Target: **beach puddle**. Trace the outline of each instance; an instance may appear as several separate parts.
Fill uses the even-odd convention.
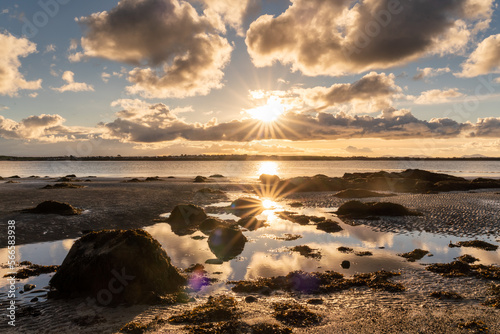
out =
[[[407,232],[403,233],[381,232],[364,225],[350,225],[343,222],[332,213],[336,208],[316,208],[291,206],[282,202],[268,201],[264,211],[256,218],[266,221],[267,225],[252,231],[244,229],[243,233],[248,240],[240,254],[231,260],[222,262],[218,260],[210,248],[205,235],[200,230],[190,235],[180,236],[173,233],[169,224],[163,222],[143,228],[161,243],[175,266],[184,269],[198,263],[204,265],[208,277],[212,279],[211,284],[196,287],[196,294],[203,295],[229,291],[230,287],[225,282],[229,280],[244,280],[283,275],[287,275],[290,271],[323,272],[329,270],[341,273],[348,277],[358,273],[368,273],[382,270],[393,271],[419,267],[423,264],[452,262],[456,258],[468,254],[480,260],[475,264],[500,265],[500,250],[490,251],[467,247],[455,248],[448,247],[450,243],[477,239],[498,244],[491,235],[481,235],[470,238],[420,232]],[[17,246],[17,260],[43,265],[60,265],[74,242],[74,239]],[[53,274],[36,276],[17,281],[17,297],[19,302],[29,303],[37,296],[39,302],[44,301],[49,280]],[[217,211],[208,215],[226,220],[240,220],[228,208],[229,202],[222,202],[205,208],[210,212]],[[410,252],[418,248],[430,252],[422,258],[414,262],[409,262],[398,254]],[[318,223],[327,220],[337,224],[343,229],[337,232],[326,232],[317,228]],[[0,282],[0,299],[5,299],[9,284],[5,278]],[[297,218],[287,219],[286,214],[296,217],[308,216],[310,220],[308,224],[299,224]],[[20,294],[26,284],[35,284],[36,288],[28,292]],[[4,247],[0,252],[0,258],[6,259],[8,252]],[[295,250],[312,250],[314,257]],[[3,277],[9,270],[2,267],[0,273]],[[162,214],[160,218],[168,218],[169,214]]]

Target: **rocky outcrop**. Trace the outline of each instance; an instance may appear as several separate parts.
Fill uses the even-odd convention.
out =
[[[191,234],[195,232],[199,227],[199,226],[207,217],[206,213],[201,207],[191,204],[182,204],[176,206],[172,211],[167,221],[171,225],[172,231],[176,234],[180,236]]]
[[[104,306],[122,303],[134,304],[156,302],[161,295],[177,292],[186,280],[171,263],[167,254],[162,248],[159,242],[148,233],[142,230],[106,230],[87,234],[75,242],[57,272],[50,281],[51,288],[56,290],[50,295],[64,298],[87,297],[95,298],[97,303]]]
[[[357,201],[350,201],[340,206],[336,213],[337,215],[342,216],[346,216],[352,218],[362,218],[372,216],[412,216],[419,215],[419,213],[410,210],[401,205],[393,203],[385,202],[372,202],[364,203]]]
[[[261,200],[253,198],[247,197],[239,198],[237,200],[233,201],[231,205],[231,209],[234,213],[236,215],[240,217],[244,217],[257,215],[263,212],[264,210]]]
[[[35,208],[23,210],[23,212],[29,213],[44,214],[72,215],[80,215],[83,211],[82,209],[76,208],[69,204],[55,201],[46,201],[37,205]]]

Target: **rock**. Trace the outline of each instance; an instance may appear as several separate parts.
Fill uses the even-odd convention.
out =
[[[396,196],[393,194],[386,194],[372,191],[363,189],[349,189],[342,191],[335,194],[335,197],[342,198],[360,198],[379,197],[383,197]]]
[[[334,233],[342,231],[343,229],[338,223],[329,219],[322,222],[319,222],[317,225],[317,229],[329,233]]]
[[[25,292],[27,292],[32,290],[37,287],[35,286],[37,285],[32,284],[25,284],[23,288]]]
[[[172,211],[167,221],[171,226],[174,233],[181,236],[191,234],[195,232],[198,228],[201,223],[207,218],[205,211],[201,207],[191,204],[182,204],[176,206]]]
[[[243,197],[245,198],[240,198],[232,202],[231,207],[235,215],[241,217],[254,216],[259,214],[263,212],[264,210],[262,203],[259,199],[251,198]]]
[[[219,226],[211,232],[208,240],[208,244],[213,254],[219,259],[224,261],[228,261],[234,258],[240,254],[243,250],[247,239],[242,233],[240,229],[234,227],[226,226]]]
[[[207,178],[202,176],[196,176],[194,180],[195,183],[200,183],[207,182]]]
[[[280,182],[280,178],[276,175],[263,174],[261,175],[260,175],[259,179],[262,184],[273,184],[278,183]]]
[[[322,305],[323,303],[323,299],[319,298],[314,298],[307,300],[307,304],[314,305]]]
[[[208,217],[210,218],[205,219],[199,226],[200,231],[205,234],[208,235],[215,229],[218,227],[222,226],[226,226],[227,224],[226,222],[216,218]]]
[[[237,223],[238,225],[251,231],[254,231],[262,227],[265,227],[269,225],[267,225],[265,220],[260,220],[252,216],[246,216],[248,217],[241,218]]]
[[[21,177],[17,175],[13,175],[15,176],[11,176],[7,178],[14,179],[18,179]]]
[[[224,176],[220,174],[215,174],[208,177],[212,178],[224,178]]]
[[[156,301],[158,297],[170,293],[177,293],[186,280],[171,263],[170,259],[157,240],[144,230],[104,230],[87,234],[76,241],[73,245],[56,274],[50,279],[50,285],[62,298],[90,297],[95,298],[101,306],[114,305],[125,302],[130,304],[151,303]]]
[[[257,298],[253,296],[248,296],[245,298],[245,302],[248,303],[253,303],[257,301]]]
[[[32,299],[31,298],[30,302],[38,302],[39,298],[38,300],[38,297],[36,297]]]
[[[71,183],[67,183],[66,182],[62,183],[57,183],[53,185],[47,185],[40,189],[71,189],[84,188],[84,186],[80,185],[76,185]]]
[[[349,269],[351,265],[350,262],[351,261],[345,260],[343,262],[342,260],[341,267],[344,269]]]
[[[69,182],[74,181],[70,178],[66,177],[63,177],[59,179],[55,182]]]
[[[64,177],[69,178],[76,178],[76,175],[74,174],[69,174],[71,175],[67,175]]]
[[[416,249],[414,250],[406,253],[398,254],[397,255],[405,258],[410,262],[414,262],[421,259],[426,255],[430,252],[429,251],[420,249]]]
[[[220,265],[224,263],[225,262],[219,259],[207,259],[205,262],[205,264]]]
[[[498,246],[484,241],[478,240],[474,240],[470,241],[461,241],[456,244],[460,247],[470,247],[482,249],[488,251],[496,251],[498,248]]]
[[[156,176],[154,177],[147,177],[145,181],[147,182],[162,181],[164,181],[158,177],[160,176]]]
[[[342,216],[348,216],[352,218],[360,218],[370,216],[412,216],[419,215],[419,213],[410,210],[401,205],[393,203],[385,202],[372,202],[364,203],[357,201],[350,201],[340,206],[336,213],[337,215]]]
[[[71,215],[80,215],[83,211],[82,209],[76,208],[69,204],[55,201],[46,201],[37,205],[35,208],[23,210],[23,212],[30,213],[48,214]]]

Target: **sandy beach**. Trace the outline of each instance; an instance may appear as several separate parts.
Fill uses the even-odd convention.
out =
[[[291,326],[293,333],[473,333],[487,327],[490,333],[500,333],[500,310],[482,304],[491,297],[491,286],[499,281],[471,277],[445,277],[427,270],[420,262],[410,263],[401,260],[401,274],[390,281],[404,285],[406,291],[398,293],[374,290],[366,287],[357,287],[333,293],[319,295],[275,290],[269,295],[236,293],[227,288],[222,293],[235,298],[238,320],[246,325],[265,323],[285,326],[273,317],[273,302],[295,301],[321,317],[320,323],[303,328]],[[240,184],[227,179],[212,179],[205,183],[193,183],[193,178],[187,179],[160,177],[161,181],[127,182],[132,179],[78,177],[81,182],[72,182],[85,187],[74,189],[40,189],[45,186],[55,184],[56,179],[28,178],[13,180],[20,183],[1,183],[0,228],[5,230],[7,220],[16,220],[16,240],[18,245],[79,238],[84,230],[144,228],[158,223],[161,214],[170,212],[178,203],[190,203],[202,206],[210,213],[221,214],[225,212],[224,206],[210,205],[233,200],[240,195],[260,187],[257,183]],[[357,219],[353,225],[365,226],[374,231],[398,234],[426,232],[437,235],[471,238],[481,237],[500,244],[500,227],[498,216],[500,205],[499,188],[475,191],[428,194],[398,194],[392,197],[377,198],[376,201],[397,203],[422,213],[419,217],[387,217],[377,220]],[[17,325],[14,331],[2,321],[0,331],[8,333],[71,333],[118,333],[126,323],[151,324],[155,317],[166,320],[205,303],[210,294],[191,292],[192,301],[186,304],[103,307],[88,304],[85,299],[51,300],[26,304],[18,309]],[[306,208],[320,208],[333,211],[348,200],[335,197],[335,192],[310,192],[292,194],[275,201],[284,205],[299,201]],[[68,216],[33,214],[21,212],[46,200],[65,202],[83,210],[82,215]],[[189,324],[177,324],[161,320],[157,325],[152,325],[143,333],[171,333],[198,332]],[[452,291],[462,296],[460,300],[435,299],[429,295],[435,291]],[[198,192],[201,188],[210,188],[224,191],[228,198],[223,200]],[[499,265],[500,251],[489,252],[490,264]],[[209,267],[208,277],[218,277],[213,267]],[[249,295],[256,296],[256,302],[249,303],[245,299]],[[309,299],[321,299],[317,304],[308,304]],[[3,233],[0,239],[2,245],[7,244]],[[1,304],[4,309],[6,301],[2,293]],[[338,263],[331,263],[331,270],[336,270]],[[374,258],[385,251],[382,246]],[[327,255],[328,249],[321,249]]]

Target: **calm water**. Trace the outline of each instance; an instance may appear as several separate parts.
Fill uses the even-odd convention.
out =
[[[342,223],[336,216],[329,213],[336,208],[292,208],[282,203],[274,203],[275,208],[263,212],[258,218],[266,220],[269,226],[253,231],[244,231],[248,240],[242,253],[235,258],[220,265],[204,265],[210,276],[218,278],[220,282],[202,288],[197,294],[207,294],[229,290],[230,286],[224,283],[229,280],[252,279],[263,276],[287,275],[290,271],[301,270],[310,272],[332,270],[342,273],[347,276],[357,273],[381,270],[397,270],[412,267],[419,267],[423,263],[439,263],[450,262],[460,255],[469,254],[478,258],[483,265],[500,264],[500,251],[485,251],[473,248],[449,248],[448,243],[472,239],[423,232],[403,233],[380,232],[364,225],[354,226]],[[207,239],[197,240],[191,237],[204,235],[199,231],[187,236],[178,236],[172,232],[170,225],[165,222],[144,228],[160,242],[177,267],[186,268],[193,264],[216,258],[208,246]],[[75,239],[67,239],[58,241],[25,245],[17,247],[17,257],[19,261],[25,260],[44,265],[61,264]],[[344,230],[336,233],[327,233],[316,229],[314,225],[302,226],[280,218],[275,213],[284,210],[291,210],[306,215],[323,217],[337,221]],[[25,283],[36,284],[38,289],[18,296],[21,302],[29,302],[35,295],[41,301],[45,300],[45,289],[52,274],[48,274],[20,281],[17,285],[20,290]],[[433,255],[411,264],[396,254],[411,251],[416,248],[428,250]],[[289,248],[298,245],[306,245],[321,252],[321,259],[307,258],[295,252],[291,252]],[[356,251],[370,251],[374,255],[363,257],[342,253],[336,249],[341,246],[351,247]],[[299,239],[291,241],[276,240],[286,234],[300,235]],[[228,212],[224,214],[212,215],[224,219],[239,219]],[[7,281],[0,281],[0,298],[4,297]],[[478,236],[482,240],[497,244],[494,236]],[[350,269],[343,269],[340,265],[343,260],[351,261]],[[7,259],[7,249],[0,249],[0,258]],[[230,202],[215,204],[222,207],[230,204]],[[1,276],[6,273],[8,269],[0,269]],[[237,197],[243,195],[234,193],[231,197]]]
[[[208,176],[214,174],[220,174],[235,179],[243,179],[254,178],[263,173],[276,174],[284,178],[298,176],[310,176],[318,174],[324,174],[332,177],[341,176],[347,172],[400,171],[407,169],[421,169],[466,177],[483,177],[500,178],[500,161],[355,161],[288,161],[280,162],[264,161],[215,161],[211,162],[189,161],[160,161],[156,162],[144,161],[117,162],[103,161],[88,161],[84,162],[72,161],[46,161],[42,162],[32,161],[24,162],[0,161],[0,176],[7,177],[14,175],[25,177],[34,175],[56,177],[71,174],[75,174],[80,177],[89,176],[114,177],[137,177],[160,176],[192,177],[198,175]]]

